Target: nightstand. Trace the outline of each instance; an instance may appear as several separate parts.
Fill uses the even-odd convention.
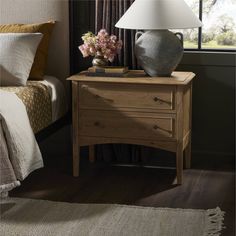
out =
[[[185,164],[186,168],[190,168],[191,156],[191,132],[192,92],[192,80],[196,75],[191,72],[173,72],[171,77],[149,77],[145,75],[143,71],[130,71],[126,77],[92,77],[86,76],[86,71],[73,76],[67,79],[72,81],[72,98],[73,120],[73,176],[79,176],[80,146],[89,146],[89,160],[94,161],[94,144],[115,143],[125,143],[149,146],[166,150],[176,153],[176,161],[177,183],[182,184],[183,166],[183,152],[185,152]]]

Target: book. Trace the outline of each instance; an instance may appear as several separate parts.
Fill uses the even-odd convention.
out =
[[[92,66],[94,67],[89,67],[88,70],[89,73],[104,73],[102,74],[106,73],[119,74],[123,74],[127,72],[128,72],[128,67],[116,66],[110,66],[100,67]]]
[[[124,73],[110,73],[94,72],[89,72],[89,70],[86,74],[86,76],[102,77],[126,77],[128,75],[128,71]]]

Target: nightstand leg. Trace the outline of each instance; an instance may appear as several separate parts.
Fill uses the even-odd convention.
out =
[[[177,184],[182,184],[183,174],[183,146],[182,144],[178,144],[176,152],[176,168],[177,180]]]
[[[96,162],[95,161],[95,149],[94,145],[90,145],[89,148],[89,161],[92,163]]]
[[[191,139],[185,149],[185,167],[187,168],[191,168]]]

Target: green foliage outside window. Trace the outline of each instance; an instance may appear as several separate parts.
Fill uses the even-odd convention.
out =
[[[198,49],[226,49],[236,50],[236,0],[185,0],[190,7],[199,18],[202,18],[203,25],[201,29],[201,35],[198,29],[191,29],[183,30],[184,38],[184,48],[193,48],[197,49],[199,44],[202,46]],[[199,7],[201,3],[201,9]],[[201,38],[198,37],[201,36]]]

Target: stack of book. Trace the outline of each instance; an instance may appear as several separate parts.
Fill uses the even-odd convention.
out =
[[[124,77],[128,72],[128,67],[116,66],[111,66],[99,67],[93,66],[88,68],[87,76],[94,76],[111,77]]]

